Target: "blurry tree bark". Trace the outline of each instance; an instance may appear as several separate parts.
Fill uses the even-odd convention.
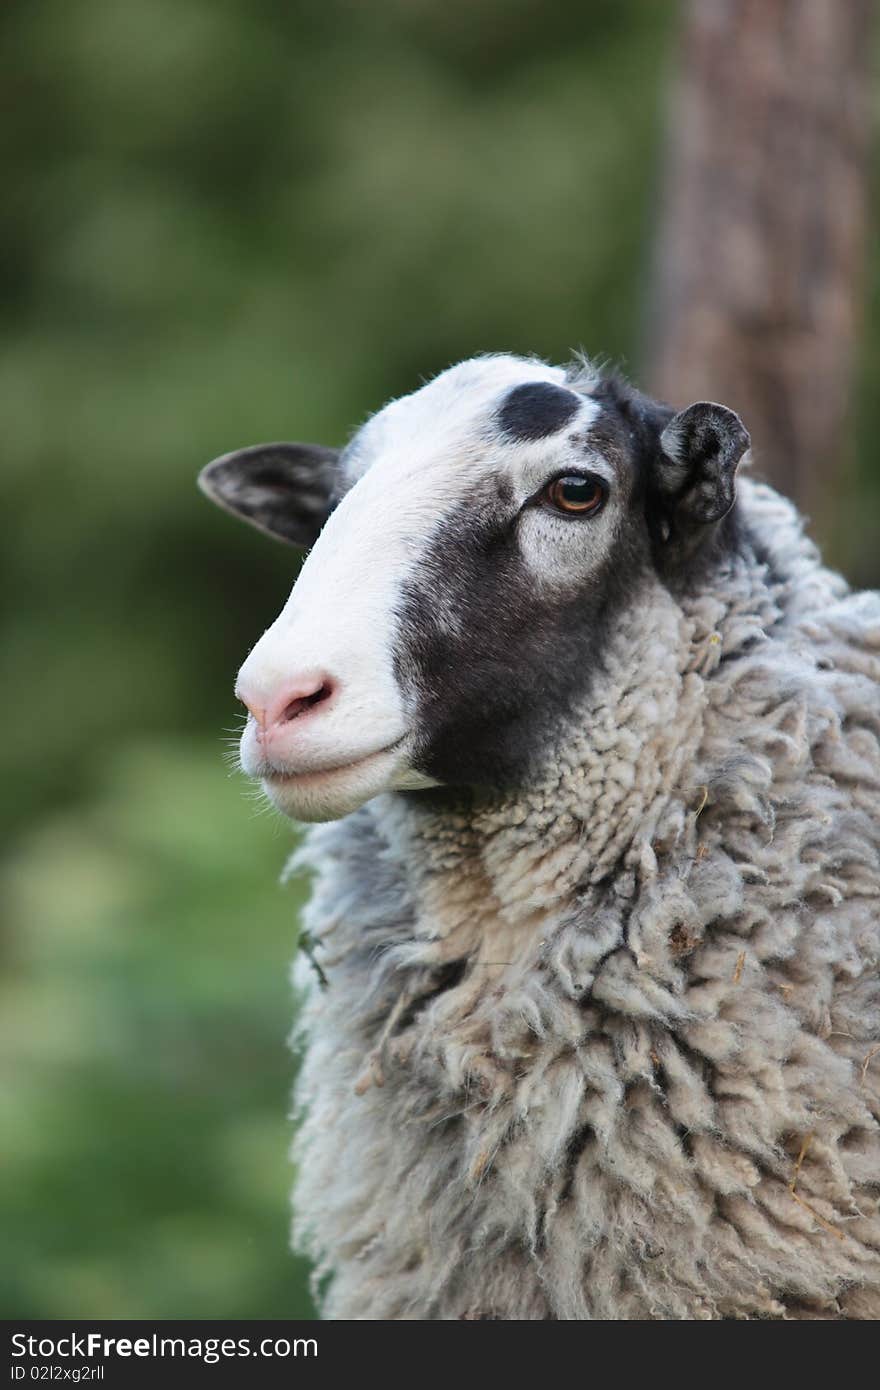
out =
[[[668,175],[657,255],[648,348],[650,389],[676,406],[702,398],[721,400],[739,411],[752,435],[757,471],[817,516],[846,451],[846,429],[859,327],[868,194],[869,86],[873,0],[687,0],[671,121]]]

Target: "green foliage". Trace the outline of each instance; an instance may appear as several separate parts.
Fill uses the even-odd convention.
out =
[[[279,822],[257,814],[206,745],[156,738],[128,742],[105,761],[101,784],[84,805],[51,814],[8,856],[2,883],[12,922],[0,995],[0,1030],[6,1075],[0,1095],[0,1127],[4,1136],[1,1193],[5,1251],[0,1287],[4,1311],[22,1316],[123,1317],[309,1316],[304,1269],[286,1251],[290,1061],[284,1046],[290,1012],[288,964],[296,946],[295,916],[303,887],[280,890],[276,871],[291,836]]]

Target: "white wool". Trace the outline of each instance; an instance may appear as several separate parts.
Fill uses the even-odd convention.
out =
[[[768,489],[744,482],[739,503],[765,558],[736,555],[701,596],[679,604],[659,583],[621,621],[589,699],[571,726],[557,731],[544,775],[518,796],[429,813],[417,798],[388,793],[336,824],[313,827],[297,860],[316,875],[305,921],[329,984],[321,990],[302,963],[304,1061],[298,1085],[296,1240],[315,1260],[326,1316],[338,1318],[880,1318],[880,685],[880,597],[853,594],[821,565],[790,506]]]

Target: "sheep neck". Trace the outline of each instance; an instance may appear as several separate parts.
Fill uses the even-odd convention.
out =
[[[641,846],[654,838],[676,799],[698,800],[698,789],[689,787],[686,771],[701,737],[705,670],[717,662],[721,641],[716,628],[724,613],[719,604],[688,615],[660,586],[646,605],[630,610],[606,653],[602,671],[568,725],[555,731],[529,785],[511,795],[395,798],[382,815],[395,821],[394,839],[406,845],[403,857],[416,905],[415,938],[424,945],[426,964],[466,959],[478,963],[492,979],[512,967],[570,905],[573,896],[596,887],[614,870],[638,859]]]

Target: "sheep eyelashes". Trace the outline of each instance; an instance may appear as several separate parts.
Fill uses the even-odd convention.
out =
[[[770,489],[737,476],[749,439],[735,413],[710,402],[676,412],[580,362],[568,370],[500,355],[463,362],[370,418],[341,451],[274,444],[225,456],[202,475],[209,496],[264,531],[310,549],[285,607],[240,668],[237,691],[249,710],[240,759],[279,810],[312,824],[295,859],[315,878],[303,925],[326,988],[302,960],[295,1242],[314,1259],[326,1317],[561,1319],[877,1318],[880,1314],[880,913],[880,596],[854,593],[822,565],[793,508]]]

